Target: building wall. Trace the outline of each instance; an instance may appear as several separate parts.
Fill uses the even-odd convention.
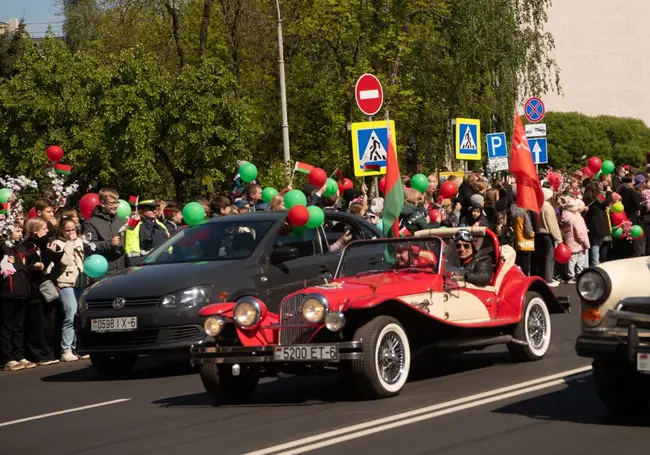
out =
[[[546,29],[555,37],[555,57],[559,66],[563,96],[548,93],[544,98],[547,111],[578,112],[590,115],[610,115],[640,118],[650,127],[650,27],[647,22],[650,17],[650,0],[553,0],[553,4],[548,13],[549,19]]]

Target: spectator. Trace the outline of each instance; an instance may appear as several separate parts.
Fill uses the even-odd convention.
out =
[[[84,235],[87,241],[92,242],[96,249],[96,253],[105,257],[108,262],[108,269],[105,276],[115,275],[126,269],[126,260],[124,252],[124,241],[122,233],[125,222],[116,217],[119,195],[115,190],[108,188],[104,188],[99,191],[100,206],[95,208],[90,219],[84,223]]]
[[[521,268],[525,275],[530,275],[531,269],[531,254],[535,248],[534,232],[531,220],[529,214],[523,209],[514,204],[512,204],[510,213],[512,226],[514,237],[514,245],[517,252],[517,263]]]
[[[168,203],[164,211],[164,224],[169,233],[170,237],[174,235],[178,232],[180,224],[182,223],[183,217],[181,209],[175,202],[170,202],[172,203]]]
[[[568,266],[567,276],[568,278],[567,283],[575,283],[575,278],[585,269],[585,252],[589,250],[590,246],[587,228],[584,220],[580,214],[580,205],[576,199],[569,199],[564,207],[561,219],[564,242],[572,254]]]
[[[35,202],[34,206],[37,216],[44,220],[47,224],[48,228],[48,239],[51,239],[55,237],[56,231],[57,221],[55,217],[55,211],[53,203],[48,199],[40,199]]]

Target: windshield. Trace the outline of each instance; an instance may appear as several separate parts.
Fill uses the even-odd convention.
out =
[[[434,273],[440,273],[440,259],[442,244],[440,238],[416,237],[409,238],[380,239],[356,241],[349,244],[344,251],[339,263],[336,278],[365,274],[380,273],[393,270]]]
[[[266,220],[240,219],[229,221],[207,222],[194,227],[187,227],[183,229],[149,254],[144,260],[144,264],[148,265],[155,264],[212,261],[242,259],[250,256],[267,233],[276,222],[272,220]]]

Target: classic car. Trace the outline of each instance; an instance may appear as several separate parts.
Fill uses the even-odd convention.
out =
[[[195,227],[185,228],[150,253],[141,266],[131,268],[116,276],[108,277],[89,287],[80,298],[78,314],[75,321],[79,352],[90,354],[93,365],[100,373],[108,375],[129,373],[140,355],[183,353],[189,357],[189,347],[205,337],[200,309],[211,302],[226,298],[235,300],[246,295],[262,298],[271,311],[277,311],[281,301],[288,293],[332,279],[342,253],[330,247],[348,231],[353,239],[369,239],[382,235],[376,227],[362,218],[346,213],[327,211],[324,226],[298,233],[287,230],[286,211],[271,211],[228,216],[210,220]]]
[[[192,363],[199,366],[201,380],[207,392],[219,403],[239,401],[254,391],[261,377],[287,373],[304,373],[334,371],[352,380],[353,386],[369,397],[380,398],[398,394],[406,383],[412,363],[421,354],[431,350],[463,352],[505,343],[513,357],[520,361],[540,360],[547,353],[551,339],[551,313],[563,313],[570,309],[569,299],[558,299],[541,278],[525,276],[515,264],[515,251],[509,246],[500,246],[494,233],[487,228],[468,228],[481,245],[478,254],[490,255],[493,271],[490,285],[478,286],[465,282],[453,238],[459,228],[442,228],[417,232],[415,237],[353,241],[344,249],[333,281],[289,294],[283,299],[278,312],[270,310],[263,298],[251,296],[209,305],[202,309],[206,338],[191,348]]]
[[[644,281],[649,278],[650,260],[647,256],[607,262],[584,270],[577,279],[576,285],[580,299],[581,315],[581,332],[576,341],[576,351],[579,356],[592,359],[593,376],[597,393],[604,405],[614,412],[644,411],[650,402],[650,286]]]

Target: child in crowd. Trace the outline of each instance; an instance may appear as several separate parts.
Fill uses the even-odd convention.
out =
[[[587,228],[584,220],[581,214],[581,205],[577,199],[567,199],[562,211],[561,220],[561,225],[564,242],[572,254],[568,266],[567,277],[568,275],[568,283],[575,283],[575,277],[581,273],[585,267],[585,252],[590,249],[590,245]]]

